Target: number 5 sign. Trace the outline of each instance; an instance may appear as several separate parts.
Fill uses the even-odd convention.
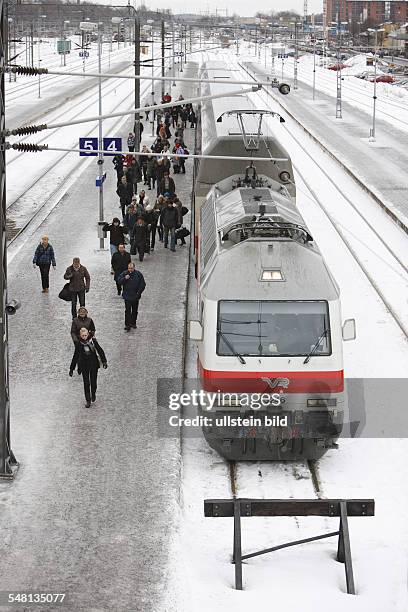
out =
[[[79,154],[81,156],[97,156],[98,146],[98,138],[94,137],[88,138],[79,138],[79,147],[81,150]],[[115,138],[107,137],[103,139],[103,150],[107,152],[104,153],[105,156],[113,156],[122,149],[122,138]]]

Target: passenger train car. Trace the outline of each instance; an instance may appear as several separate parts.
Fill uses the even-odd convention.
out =
[[[254,156],[272,160],[251,163],[236,159],[226,161],[202,159],[196,173],[195,190],[195,221],[198,294],[198,321],[190,321],[190,338],[197,340],[199,377],[202,390],[216,395],[215,407],[208,414],[203,405],[201,414],[216,417],[202,428],[210,446],[229,459],[241,460],[273,460],[316,459],[333,446],[342,428],[345,397],[342,346],[342,340],[355,338],[355,323],[351,318],[342,325],[339,289],[296,206],[292,165],[288,154],[275,135],[254,123],[254,108],[247,96],[233,96],[206,102],[201,109],[201,150],[203,154],[245,157],[259,144]],[[218,61],[203,65],[202,78],[222,78],[234,74]],[[235,86],[216,84],[205,84],[205,94],[231,91]]]

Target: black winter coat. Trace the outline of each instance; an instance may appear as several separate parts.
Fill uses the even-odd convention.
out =
[[[120,203],[126,205],[130,205],[133,195],[133,185],[129,182],[125,185],[122,183],[119,184],[116,192],[120,199]]]
[[[179,213],[176,207],[172,207],[167,206],[162,209],[161,216],[161,221],[163,226],[169,228],[175,228],[179,223]]]
[[[148,230],[147,225],[141,225],[135,224],[133,227],[132,231],[132,235],[131,237],[134,244],[139,245],[143,245],[147,242],[148,234]]]
[[[110,232],[110,244],[117,246],[120,244],[125,244],[124,230],[124,226],[114,226],[116,225],[106,223],[102,229],[106,232]]]
[[[127,181],[133,183],[137,183],[141,181],[142,180],[142,176],[141,169],[138,163],[137,162],[128,167],[126,175]]]
[[[103,365],[107,363],[106,357],[104,351],[95,338],[92,338],[89,344],[89,351],[86,350],[86,345],[89,343],[85,343],[80,340],[75,346],[75,350],[70,367],[70,371],[73,372],[77,364],[79,368],[82,372],[88,370],[99,369],[100,365],[99,360],[100,359]]]
[[[123,254],[119,252],[114,253],[111,260],[111,265],[114,272],[114,279],[116,283],[120,274],[124,271],[128,269],[128,265],[131,261],[131,257],[129,253],[125,251]]]

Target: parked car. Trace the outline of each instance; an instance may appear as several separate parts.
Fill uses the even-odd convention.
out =
[[[371,83],[372,82],[377,81],[375,82],[389,83],[393,83],[394,81],[394,79],[391,75],[387,74],[383,74],[378,76],[374,79],[374,76],[373,74],[369,79]]]
[[[348,66],[342,63],[337,63],[329,66],[328,65],[328,70],[336,71],[346,69],[344,68],[348,68]]]

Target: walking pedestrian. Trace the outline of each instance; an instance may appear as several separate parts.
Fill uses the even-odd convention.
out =
[[[148,184],[147,183],[147,172],[148,154],[151,152],[149,148],[145,145],[143,145],[142,151],[139,159],[143,175],[144,185]]]
[[[112,257],[111,264],[114,271],[114,278],[116,285],[118,294],[120,297],[122,289],[122,285],[118,283],[118,279],[121,273],[128,269],[128,265],[131,261],[131,255],[127,252],[124,244],[120,244],[119,247],[118,252],[114,253]]]
[[[169,193],[170,195],[174,195],[175,191],[175,184],[173,178],[170,177],[168,169],[163,173],[163,177],[159,184],[158,189],[158,194],[162,194]]]
[[[127,181],[126,176],[123,176],[119,185],[116,192],[119,197],[120,201],[120,207],[122,211],[122,218],[125,218],[126,208],[132,203],[133,189],[133,185]]]
[[[102,228],[104,232],[109,232],[110,236],[110,250],[111,256],[118,251],[118,246],[125,243],[125,229],[122,225],[121,227],[119,218],[114,217],[111,224],[106,223]]]
[[[157,226],[160,214],[159,209],[154,206],[150,204],[146,207],[145,217],[145,221],[149,230],[149,234],[148,238],[149,242],[149,250],[154,251],[156,235]]]
[[[137,185],[142,179],[142,174],[140,166],[137,160],[133,159],[130,165],[127,170],[127,181],[131,183],[133,187],[133,193],[136,194],[137,192]]]
[[[77,312],[76,308],[78,298],[80,306],[85,306],[85,293],[89,293],[90,283],[90,276],[87,268],[80,263],[80,258],[74,256],[72,265],[68,267],[64,275],[64,279],[69,281],[69,290],[71,293],[71,308],[72,318],[76,317]]]
[[[118,154],[113,157],[112,162],[117,174],[117,183],[119,184],[120,180],[124,174],[123,164],[124,165],[125,158],[122,154]]]
[[[134,255],[139,254],[139,261],[143,261],[146,250],[149,234],[147,226],[143,218],[139,217],[136,222],[134,226],[132,231],[131,254]]]
[[[100,360],[104,369],[108,368],[105,354],[102,348],[94,337],[90,337],[89,332],[84,326],[80,331],[80,337],[79,341],[75,346],[74,354],[70,365],[69,376],[72,377],[76,364],[83,377],[84,391],[86,403],[86,407],[89,408],[92,402],[96,402],[97,381],[98,371],[100,367]]]
[[[49,241],[48,236],[44,235],[41,240],[40,244],[37,247],[33,259],[33,264],[34,270],[37,266],[40,270],[42,286],[42,293],[49,293],[49,273],[51,265],[55,271],[56,265],[54,250]]]
[[[130,132],[127,139],[127,143],[128,149],[130,152],[134,152],[135,148],[135,135],[131,132]]]
[[[121,273],[118,279],[118,283],[123,285],[123,289],[122,296],[125,302],[125,331],[130,331],[131,328],[137,328],[137,318],[140,298],[146,286],[143,274],[139,271],[135,270],[135,266],[133,262],[128,264],[128,270]]]
[[[124,220],[124,224],[126,227],[129,234],[130,235],[134,225],[136,222],[138,216],[136,212],[136,208],[134,204],[130,204],[127,210]]]
[[[155,208],[157,212],[158,216],[158,220],[157,229],[159,237],[159,242],[163,242],[164,229],[162,223],[161,215],[162,211],[166,205],[167,203],[165,198],[164,195],[159,195],[156,201]]]
[[[156,174],[157,160],[155,156],[148,156],[146,175],[148,189],[151,190],[152,186],[155,187],[156,178]]]
[[[168,236],[170,232],[170,250],[174,252],[176,243],[175,236],[176,227],[179,222],[179,214],[177,208],[174,207],[171,199],[168,197],[167,204],[163,209],[161,215],[161,219],[164,230],[164,247],[168,249]]]
[[[88,316],[88,310],[84,307],[80,307],[77,312],[77,316],[72,320],[71,329],[71,337],[75,345],[79,342],[80,336],[80,332],[81,328],[86,328],[89,333],[89,337],[93,337],[95,333],[95,325],[92,318]]]

